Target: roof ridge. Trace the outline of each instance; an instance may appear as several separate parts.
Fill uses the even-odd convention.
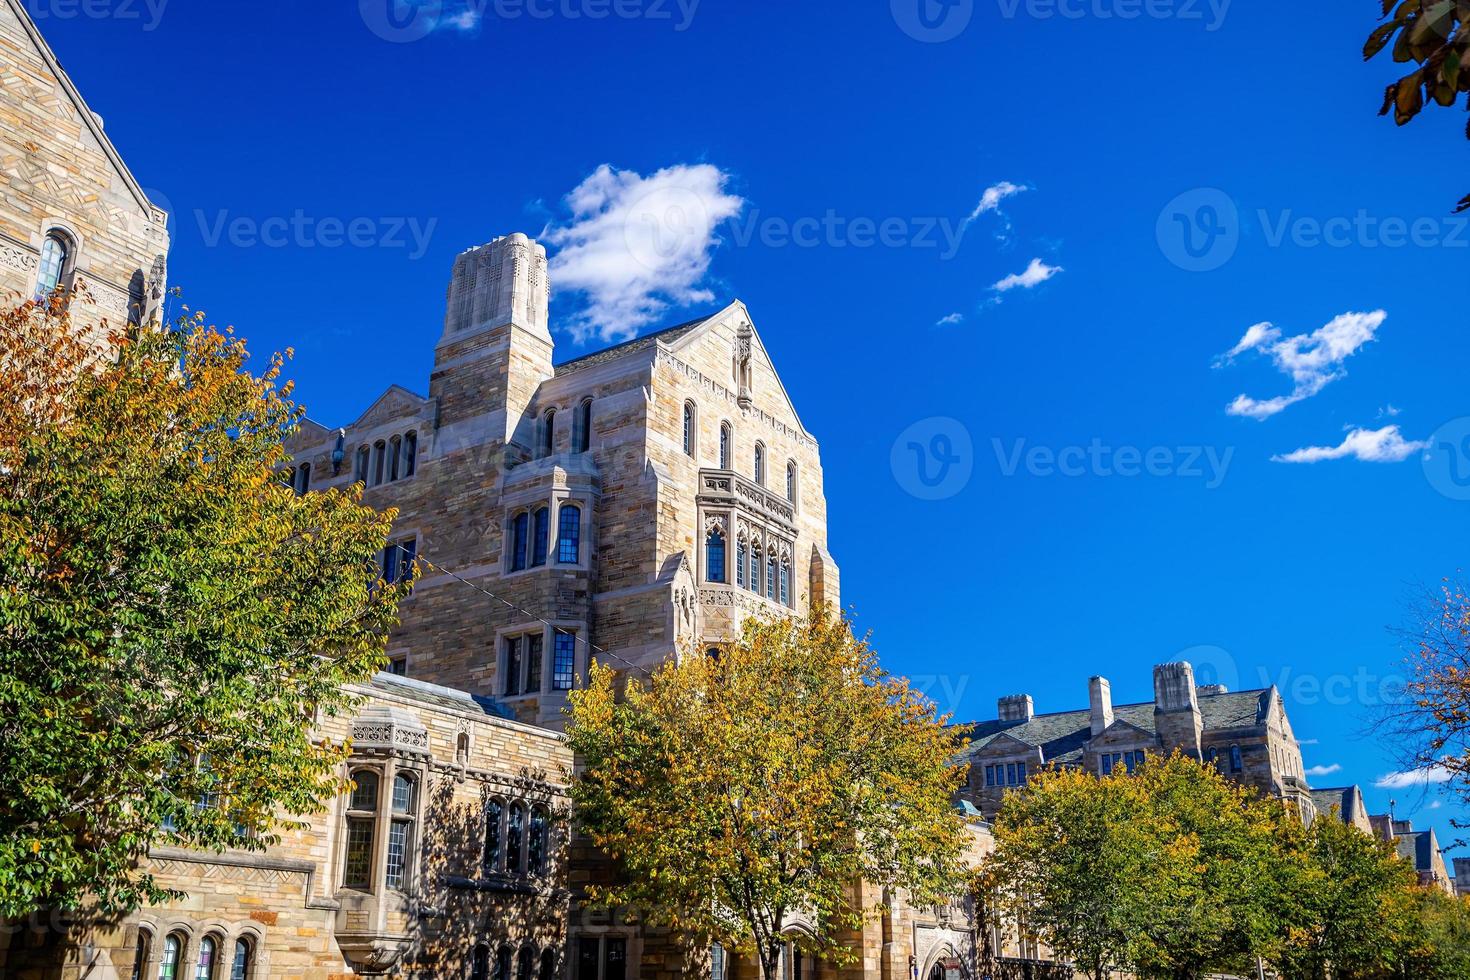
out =
[[[636,336],[612,345],[587,352],[554,365],[558,369],[566,367],[592,357],[609,355],[623,348],[658,338],[663,335],[698,325],[712,318],[715,314],[711,313],[695,319],[656,330],[649,333]]]

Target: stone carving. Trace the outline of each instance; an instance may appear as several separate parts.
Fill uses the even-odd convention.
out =
[[[165,256],[161,254],[155,257],[148,279],[146,304],[141,321],[145,326],[161,325],[163,317],[163,310],[166,287],[166,263]]]
[[[0,240],[0,266],[18,272],[28,275],[34,273],[38,265],[39,258],[36,252],[26,247],[10,241]]]
[[[748,323],[741,323],[737,335],[735,357],[735,378],[738,390],[737,401],[741,408],[749,409],[753,403],[752,388],[753,331]]]

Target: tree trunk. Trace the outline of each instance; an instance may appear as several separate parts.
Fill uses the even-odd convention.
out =
[[[771,942],[762,952],[760,958],[763,980],[778,980],[778,975],[782,945],[778,942]]]

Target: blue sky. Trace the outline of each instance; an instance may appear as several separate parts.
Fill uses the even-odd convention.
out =
[[[1119,700],[1149,700],[1151,665],[1185,657],[1243,688],[1280,682],[1310,766],[1339,767],[1314,782],[1364,784],[1375,810],[1390,800],[1449,837],[1448,817],[1466,812],[1420,788],[1374,788],[1397,762],[1364,728],[1402,652],[1387,628],[1404,622],[1409,593],[1464,564],[1469,458],[1433,448],[1466,445],[1465,324],[1458,312],[1470,231],[1448,211],[1464,192],[1462,114],[1435,109],[1402,131],[1374,115],[1393,66],[1359,59],[1374,4],[1293,29],[1272,5],[1200,0],[938,0],[879,0],[618,0],[474,0],[387,17],[389,0],[324,4],[102,0],[88,11],[64,0],[29,0],[47,35],[144,185],[176,215],[171,275],[216,321],[234,323],[259,352],[294,345],[299,393],[322,422],[348,422],[391,382],[425,390],[451,259],[461,249],[514,230],[547,235],[558,258],[555,310],[560,357],[743,298],[749,305],[807,426],[822,442],[833,544],[845,593],[893,670],[919,678],[962,718],[992,717],[997,695],[1029,691],[1043,712],[1085,705],[1087,676],[1106,673]],[[618,262],[609,228],[651,201],[668,227]]]

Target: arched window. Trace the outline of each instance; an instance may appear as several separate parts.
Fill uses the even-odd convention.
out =
[[[139,927],[135,947],[134,965],[131,974],[132,980],[143,980],[151,952],[152,934],[146,929]]]
[[[357,450],[354,474],[355,481],[366,484],[369,472],[370,449],[366,446],[362,446]]]
[[[546,457],[553,454],[555,445],[555,424],[556,412],[553,408],[546,411],[543,417],[541,437],[541,456]]]
[[[380,781],[378,774],[371,770],[360,770],[352,774],[354,784],[349,800],[346,823],[347,841],[343,883],[346,888],[371,889],[372,861]]]
[[[415,432],[408,432],[403,438],[403,476],[412,477],[416,472],[417,436]]]
[[[523,512],[518,514],[513,518],[512,527],[510,557],[510,571],[523,571],[527,566],[527,554],[529,519],[529,515]]]
[[[798,483],[796,462],[792,461],[788,461],[786,476],[786,494],[788,501],[794,504],[797,502]]]
[[[684,453],[693,458],[696,453],[697,420],[696,409],[693,402],[685,402],[682,419],[683,424],[682,433],[683,431],[682,444]]]
[[[469,758],[469,735],[465,732],[461,732],[457,734],[456,743],[456,762],[460,765],[467,765]]]
[[[1230,748],[1230,771],[1233,773],[1239,773],[1243,771],[1243,758],[1242,751],[1239,745],[1232,745]]]
[[[475,948],[472,955],[471,980],[490,980],[490,951],[488,946],[482,944]]]
[[[295,489],[298,494],[303,496],[309,491],[311,482],[311,464],[308,462],[304,462],[298,467],[295,484]]]
[[[372,481],[371,485],[376,486],[384,483],[385,468],[386,442],[379,440],[374,445],[374,455]]]
[[[783,555],[780,568],[780,582],[779,601],[784,605],[790,606],[790,561],[789,556]]]
[[[511,980],[511,976],[514,953],[510,946],[502,946],[497,952],[495,965],[494,980]]]
[[[399,474],[402,450],[402,439],[395,434],[389,441],[388,482],[396,482],[399,478]]]
[[[540,968],[538,980],[556,980],[556,955],[553,949],[548,948],[542,951],[540,962]]]
[[[45,300],[61,285],[70,257],[71,247],[69,238],[60,232],[53,230],[46,235],[40,255],[36,293],[36,300]]]
[[[585,453],[589,451],[591,446],[593,399],[587,398],[580,403],[576,419],[576,452]]]
[[[517,960],[516,980],[535,980],[535,962],[536,958],[535,949],[528,945],[521,948]]]
[[[411,854],[413,825],[417,784],[413,777],[405,773],[397,773],[394,780],[392,799],[392,821],[389,832],[385,880],[388,888],[401,891],[408,873]]]
[[[762,552],[759,538],[753,538],[751,544],[751,550],[748,587],[758,595],[761,591]]]
[[[766,597],[772,600],[776,598],[777,579],[778,575],[777,568],[777,557],[774,547],[768,552],[765,584],[766,588]]]
[[[483,860],[483,867],[488,872],[494,872],[500,869],[503,851],[502,844],[502,825],[504,814],[504,804],[498,799],[491,798],[486,807],[486,839]]]
[[[742,531],[737,541],[736,560],[736,583],[738,587],[745,587],[747,579],[746,571],[747,565],[747,555],[748,547],[744,532]]]
[[[250,940],[241,937],[235,942],[230,976],[230,980],[249,980],[251,971],[253,956],[253,948]]]
[[[528,873],[535,875],[542,875],[546,872],[549,842],[549,814],[545,807],[539,805],[532,808],[529,827],[528,856]]]
[[[195,980],[213,980],[214,975],[215,961],[217,953],[217,941],[212,936],[206,936],[200,942],[195,974]]]
[[[726,555],[725,537],[722,531],[717,527],[710,530],[706,542],[706,580],[711,582],[722,583],[726,581],[725,561]]]
[[[766,460],[765,456],[766,452],[764,445],[758,442],[755,447],[754,454],[754,466],[753,470],[755,482],[763,486],[766,481]]]
[[[158,976],[158,980],[179,980],[178,973],[184,942],[184,936],[179,933],[173,933],[166,938],[161,957]]]
[[[580,560],[581,509],[577,506],[564,504],[560,509],[559,516],[558,558],[560,564],[578,564]]]
[[[534,513],[530,566],[537,567],[545,565],[547,560],[549,543],[549,531],[550,513],[548,507],[541,507]]]
[[[518,802],[511,804],[508,811],[505,856],[505,870],[511,873],[519,873],[522,868],[522,851],[526,815],[524,805]]]
[[[732,435],[730,423],[722,422],[720,427],[719,458],[719,468],[728,470],[730,468]]]

